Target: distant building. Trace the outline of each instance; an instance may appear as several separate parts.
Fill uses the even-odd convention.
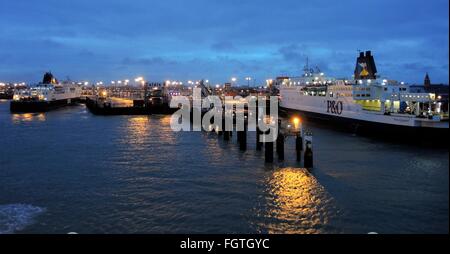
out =
[[[162,88],[164,86],[163,83],[146,83],[148,87],[153,88],[157,87],[158,88]]]
[[[426,73],[426,75],[424,83],[424,87],[429,87],[427,88],[431,87],[431,81],[428,73]]]
[[[291,78],[287,76],[280,76],[276,78],[275,83],[275,87],[279,87],[283,85],[288,85],[289,81],[290,83]],[[274,83],[269,81],[271,80],[268,80],[267,85],[269,86],[273,84]]]
[[[439,101],[444,102],[448,102],[449,96],[449,86],[444,84],[432,84],[428,72],[425,77],[424,84],[422,85],[412,85],[408,88],[410,88],[410,92],[419,93],[431,93],[436,94],[436,99],[437,97]]]
[[[224,91],[229,92],[227,91],[231,91],[231,87],[232,87],[231,83],[225,83],[224,86]]]

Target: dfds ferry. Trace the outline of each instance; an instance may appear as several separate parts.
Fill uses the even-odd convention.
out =
[[[70,83],[60,83],[55,79],[51,73],[46,73],[44,76],[43,81],[34,87],[24,90],[19,90],[15,91],[10,107],[11,112],[45,112],[60,107],[76,103],[80,99],[82,90],[81,86]]]
[[[442,96],[432,93],[423,93],[411,92],[408,85],[397,81],[379,78],[374,59],[370,50],[358,56],[354,79],[350,80],[330,78],[318,70],[311,69],[306,65],[304,75],[298,78],[284,78],[276,80],[280,93],[280,106],[282,110],[296,112],[309,119],[326,121],[330,124],[338,124],[351,127],[355,131],[362,131],[377,132],[382,135],[415,134],[421,132],[426,135],[448,135],[448,91],[446,101]]]

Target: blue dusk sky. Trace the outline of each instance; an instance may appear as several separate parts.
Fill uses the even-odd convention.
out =
[[[252,76],[258,82],[281,75],[297,76],[301,74],[307,58],[330,76],[351,77],[355,65],[358,50],[372,50],[381,76],[413,83],[423,83],[425,73],[429,72],[433,83],[449,83],[449,0],[341,0],[225,0],[166,0],[162,1],[138,0],[43,0],[39,1],[23,0],[0,0],[0,81],[23,82],[36,82],[40,80],[44,72],[50,70],[60,79],[104,81],[132,79],[140,75],[151,81],[209,79],[215,83],[227,82],[231,77],[238,77],[243,84],[245,76]]]

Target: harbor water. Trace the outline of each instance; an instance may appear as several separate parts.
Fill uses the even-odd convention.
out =
[[[447,148],[432,148],[388,142],[355,135],[307,123],[305,127],[313,132],[315,168],[310,171],[298,167],[295,156],[295,141],[292,137],[286,141],[286,162],[269,165],[264,163],[264,151],[255,151],[255,133],[249,133],[248,150],[241,153],[234,134],[233,141],[225,142],[214,134],[202,132],[177,133],[170,130],[170,116],[94,116],[82,105],[60,109],[44,114],[10,114],[8,101],[0,101],[0,233],[206,233],[390,233],[449,233],[449,152]]]

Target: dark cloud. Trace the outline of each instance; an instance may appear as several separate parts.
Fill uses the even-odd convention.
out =
[[[89,50],[84,49],[79,52],[79,56],[84,57],[95,57],[95,53]]]
[[[235,51],[236,49],[232,42],[227,41],[223,41],[221,42],[217,42],[211,45],[211,48],[216,51]]]
[[[300,46],[296,44],[292,44],[290,45],[281,47],[279,50],[279,52],[285,61],[293,62],[304,61],[308,56],[304,52]]]
[[[122,64],[125,65],[141,65],[145,66],[164,65],[173,65],[177,63],[174,61],[166,60],[160,57],[144,58],[133,58],[127,57],[122,60]]]

